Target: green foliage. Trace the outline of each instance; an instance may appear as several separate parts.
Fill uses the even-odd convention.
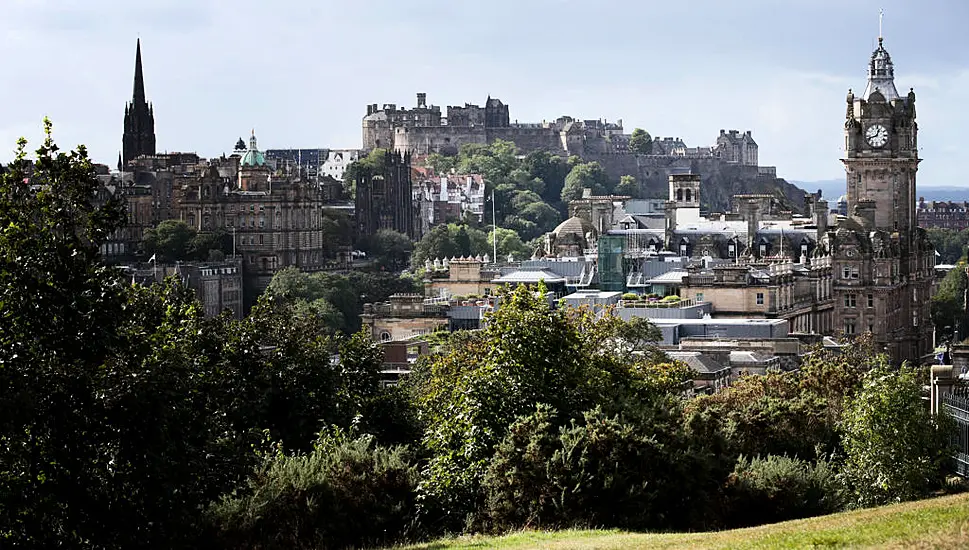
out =
[[[615,193],[619,195],[623,195],[631,197],[635,199],[645,198],[643,188],[638,183],[634,175],[626,175],[621,176],[619,184],[616,186]]]
[[[649,133],[640,128],[635,128],[630,137],[629,146],[630,150],[636,153],[643,154],[652,154],[652,139]]]
[[[157,261],[162,262],[188,261],[192,260],[201,261],[207,261],[212,255],[212,251],[218,251],[224,256],[232,253],[232,236],[221,229],[214,232],[197,232],[185,223],[179,220],[166,220],[161,222],[155,227],[147,229],[144,234],[145,248],[148,255],[157,255]]]
[[[557,528],[580,525],[591,525],[632,529],[661,528],[688,523],[692,512],[689,508],[703,500],[702,489],[706,472],[702,456],[691,451],[676,423],[676,416],[653,410],[632,420],[604,414],[599,407],[583,414],[582,418],[556,430],[555,410],[540,404],[536,412],[515,422],[497,449],[484,477],[483,486],[487,493],[486,510],[488,527],[497,531],[523,528]]]
[[[847,347],[838,356],[816,349],[798,371],[788,373],[770,372],[763,376],[744,376],[725,390],[709,396],[702,396],[689,403],[688,411],[698,430],[710,430],[709,439],[723,442],[725,455],[735,457],[742,454],[749,456],[784,455],[804,459],[815,459],[819,448],[824,455],[840,451],[840,426],[847,400],[859,390],[863,373],[886,363],[886,357],[874,353],[869,340],[859,339],[858,343]]]
[[[323,249],[326,256],[330,258],[335,258],[341,250],[351,245],[353,240],[353,227],[348,215],[342,211],[331,208],[323,208],[321,218],[321,228]]]
[[[957,267],[948,272],[940,283],[937,291],[931,299],[931,305],[932,321],[938,332],[940,340],[950,340],[956,331],[963,336],[967,335],[967,313],[966,309],[967,277],[965,270],[965,264],[960,263]]]
[[[414,247],[413,243],[408,236],[390,229],[380,229],[362,247],[373,259],[376,265],[380,270],[399,271],[407,266],[409,257]]]
[[[862,388],[851,402],[845,414],[843,441],[846,456],[843,471],[846,484],[853,492],[857,505],[866,506],[916,499],[940,486],[944,476],[944,466],[950,455],[949,442],[950,426],[945,416],[932,416],[922,398],[922,381],[918,370],[903,365],[900,369],[884,366],[872,370],[866,374]]]
[[[575,164],[565,179],[564,187],[561,192],[561,201],[566,204],[570,201],[581,198],[585,188],[591,188],[593,195],[602,195],[608,193],[611,188],[611,183],[607,175],[598,162]]]
[[[523,241],[531,240],[552,230],[561,220],[560,197],[565,178],[571,168],[566,160],[545,152],[534,152],[520,158],[513,143],[497,140],[490,145],[466,144],[454,158],[430,154],[426,163],[438,173],[448,173],[452,171],[463,174],[481,173],[489,189],[494,191],[496,213],[499,227],[515,230]]]
[[[492,254],[492,248],[484,231],[467,226],[452,224],[436,226],[417,243],[411,256],[411,264],[414,269],[422,268],[427,260],[480,255]]]
[[[961,230],[934,228],[929,228],[925,230],[929,239],[941,256],[939,260],[943,263],[955,264],[961,260],[965,260],[967,256],[967,247],[969,247],[969,230]]]
[[[609,415],[668,394],[669,385],[656,383],[655,373],[614,343],[624,322],[614,316],[597,317],[586,310],[552,309],[545,298],[522,287],[502,294],[499,308],[492,314],[486,328],[474,337],[453,342],[418,368],[415,387],[421,419],[428,428],[423,443],[432,456],[420,488],[425,521],[458,529],[481,505],[480,483],[494,449],[517,417],[529,413],[539,403],[545,403],[557,410],[565,422],[598,405]],[[686,371],[672,366],[658,370],[665,372],[674,367],[677,390],[688,375]]]
[[[306,454],[289,455],[279,452],[266,458],[250,479],[246,490],[226,497],[207,511],[207,519],[213,526],[218,547],[229,549],[303,549],[372,547],[400,541],[412,522],[418,468],[405,447],[384,447],[376,445],[371,435],[351,438],[341,431],[323,433],[312,451]]]
[[[363,178],[383,174],[387,171],[386,162],[387,149],[375,148],[366,157],[359,159],[347,166],[344,175],[344,195],[355,199],[356,183]]]
[[[765,458],[748,459],[741,456],[724,487],[724,507],[728,526],[739,527],[784,521],[833,513],[842,509],[844,502],[842,487],[837,477],[836,469],[828,462],[823,460],[814,463],[784,456],[769,455]]]
[[[324,320],[324,325],[329,331],[351,334],[361,329],[360,317],[364,303],[386,301],[392,294],[419,292],[419,287],[413,279],[390,273],[356,271],[343,275],[321,272],[310,274],[303,273],[294,267],[288,267],[277,272],[265,291],[264,295],[291,301],[296,305],[298,313],[316,315]]]
[[[488,245],[491,246],[494,244],[495,235],[497,234],[497,254],[500,259],[504,259],[511,255],[517,260],[528,259],[534,251],[524,244],[518,234],[514,230],[498,228],[494,231],[488,233]],[[493,251],[487,254],[492,255]]]

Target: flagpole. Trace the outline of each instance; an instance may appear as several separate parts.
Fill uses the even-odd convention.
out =
[[[493,262],[497,264],[497,228],[495,200],[495,193],[493,189],[492,196],[493,218]]]

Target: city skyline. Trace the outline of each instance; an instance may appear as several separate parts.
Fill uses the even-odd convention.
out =
[[[246,0],[232,3],[172,1],[165,7],[130,7],[114,0],[101,0],[74,7],[16,0],[0,29],[0,44],[16,80],[0,82],[0,102],[11,107],[0,119],[0,140],[8,144],[0,162],[9,161],[17,137],[24,135],[37,145],[43,116],[51,116],[60,144],[85,143],[96,161],[113,166],[119,153],[125,101],[130,101],[136,37],[141,37],[147,99],[155,106],[158,151],[194,151],[209,158],[230,151],[236,140],[254,127],[262,148],[307,147],[360,148],[360,125],[367,103],[413,105],[415,92],[427,92],[429,104],[483,104],[487,94],[509,103],[513,121],[536,122],[567,115],[585,119],[622,119],[627,132],[640,126],[655,136],[681,137],[691,146],[710,146],[721,128],[751,130],[760,147],[761,164],[778,166],[778,176],[797,181],[840,179],[845,93],[864,90],[866,66],[878,33],[878,9],[885,7],[884,42],[894,61],[899,92],[916,88],[922,164],[919,170],[920,187],[959,184],[962,128],[969,122],[960,102],[969,99],[969,57],[954,39],[969,9],[955,2],[929,2],[934,9],[890,2],[844,5],[825,0],[806,6],[781,8],[762,0],[742,1],[723,13],[721,3],[695,2],[689,6],[642,6],[629,2],[603,2],[595,8],[571,1],[536,1],[523,6],[500,1],[470,15],[459,7],[439,2],[388,3],[288,2],[269,7]]]

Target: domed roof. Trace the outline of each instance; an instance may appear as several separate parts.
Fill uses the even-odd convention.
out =
[[[560,223],[553,231],[557,239],[561,239],[568,236],[574,236],[584,240],[587,233],[593,230],[592,224],[586,220],[578,216],[574,216]]]
[[[868,83],[864,95],[866,101],[872,101],[872,93],[878,92],[883,97],[876,97],[875,99],[890,102],[894,99],[899,98],[894,82],[894,76],[893,63],[889,54],[883,46],[883,39],[879,36],[878,43],[878,47],[872,54],[868,69]]]
[[[266,163],[264,154],[258,150],[256,138],[253,129],[249,142],[249,146],[242,158],[240,164],[242,166],[264,166]]]

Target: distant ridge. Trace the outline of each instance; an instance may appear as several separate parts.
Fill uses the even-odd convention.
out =
[[[921,197],[928,201],[969,201],[969,187],[947,186],[929,186],[919,185],[915,196],[916,200]],[[822,193],[822,197],[833,204],[840,196],[845,194],[846,182],[842,179],[834,179],[830,180],[804,181],[790,181],[807,192],[816,192],[820,189]]]

